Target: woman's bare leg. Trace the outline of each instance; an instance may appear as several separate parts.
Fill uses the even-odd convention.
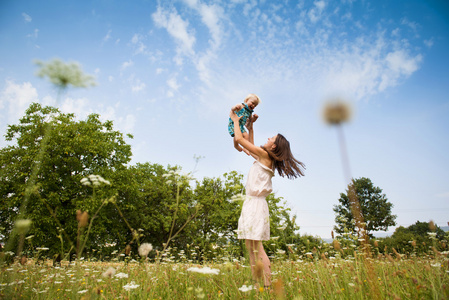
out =
[[[253,280],[257,280],[256,271],[256,266],[257,262],[261,262],[263,266],[263,270],[264,286],[271,286],[271,264],[269,259],[264,249],[263,245],[261,241],[249,240],[245,240],[246,247],[248,251],[249,255],[252,274]]]
[[[251,271],[252,271],[252,278],[253,280],[257,280],[257,278],[255,276],[255,272],[256,258],[254,250],[256,250],[255,246],[256,246],[257,241],[251,240],[245,240],[245,244],[249,255]]]
[[[258,249],[257,255],[259,260],[260,259],[263,265],[264,270],[263,275],[264,273],[264,285],[266,286],[270,286],[271,284],[271,264],[269,259],[264,249],[262,242],[259,242],[257,251]]]

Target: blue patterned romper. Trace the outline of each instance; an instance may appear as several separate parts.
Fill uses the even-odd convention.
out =
[[[247,104],[245,103],[241,103],[245,106],[240,110],[235,113],[240,117],[240,116],[244,116],[240,119],[239,124],[239,126],[242,133],[246,132],[246,130],[244,127],[249,117],[251,117],[253,110],[249,108]],[[228,128],[229,133],[233,138],[234,136],[234,123],[230,117],[229,119]]]

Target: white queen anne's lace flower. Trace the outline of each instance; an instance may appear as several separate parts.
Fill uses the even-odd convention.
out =
[[[152,244],[148,243],[144,243],[142,244],[141,244],[138,250],[140,256],[142,257],[146,257],[153,248]]]
[[[123,286],[123,288],[127,291],[138,288],[139,286],[141,286],[134,283],[136,282],[132,281],[131,282]]]
[[[105,277],[113,277],[116,271],[113,267],[109,267],[103,274],[102,272],[102,276]]]
[[[116,274],[115,277],[120,278],[128,278],[128,274],[124,273],[121,272],[121,273]]]
[[[254,289],[252,285],[246,286],[247,285],[244,285],[238,289],[243,292],[247,292],[252,290]]]
[[[187,270],[187,271],[200,273],[205,274],[213,274],[218,275],[220,271],[219,269],[212,269],[208,267],[199,268],[197,267],[192,267],[188,269]]]

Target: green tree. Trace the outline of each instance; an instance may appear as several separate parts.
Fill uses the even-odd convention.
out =
[[[382,194],[382,189],[375,187],[369,178],[362,177],[357,179],[353,179],[352,183],[348,185],[348,188],[345,193],[340,193],[339,205],[335,205],[333,209],[336,215],[335,219],[336,225],[334,228],[337,233],[342,234],[347,232],[355,234],[357,230],[356,223],[353,213],[353,208],[350,195],[351,191],[354,191],[358,201],[358,208],[365,223],[365,229],[367,234],[372,237],[372,232],[381,230],[385,231],[390,226],[394,226],[396,217],[391,211],[393,204],[389,202],[385,194]]]
[[[162,251],[165,243],[169,242],[170,246],[177,247],[182,239],[182,233],[187,225],[196,214],[197,210],[193,195],[193,191],[188,180],[181,172],[179,167],[164,167],[158,164],[151,164],[147,162],[134,165],[122,170],[114,172],[111,176],[114,186],[117,191],[116,205],[105,207],[104,216],[104,227],[108,228],[107,243],[117,245],[121,251],[129,244],[135,254],[140,242],[145,242],[153,244],[155,250]],[[178,173],[180,176],[171,176]],[[177,182],[174,177],[179,178]],[[171,240],[174,236],[175,240]]]
[[[101,122],[98,114],[92,114],[84,121],[76,121],[74,114],[64,114],[54,107],[43,107],[39,104],[33,102],[17,125],[9,125],[5,137],[12,145],[0,149],[0,226],[6,229],[2,240],[8,240],[16,218],[20,213],[21,218],[31,219],[32,223],[29,233],[33,237],[31,241],[36,246],[45,246],[55,251],[61,247],[61,242],[65,242],[64,247],[66,252],[76,239],[77,231],[76,210],[88,211],[92,215],[102,204],[102,200],[116,194],[113,188],[98,189],[94,198],[92,189],[81,184],[80,180],[90,174],[97,174],[108,180],[115,171],[124,169],[131,156],[131,148],[126,143],[122,133],[114,130],[112,121]],[[97,238],[90,240],[90,245],[101,243],[103,234],[108,229],[96,225],[91,233]],[[30,178],[36,164],[40,164],[35,179],[29,184]],[[49,127],[51,132],[45,144],[41,143]]]
[[[446,238],[446,233],[439,227],[428,222],[423,222],[417,221],[416,223],[407,227],[399,226],[391,236],[381,240],[381,246],[387,246],[388,251],[392,251],[393,248],[401,253],[408,254],[414,253],[419,254],[427,253],[428,251],[433,252],[430,246],[435,246],[439,250],[447,251]]]
[[[230,245],[237,246],[236,232],[240,209],[240,205],[239,201],[234,201],[233,196],[242,192],[242,175],[232,170],[232,172],[223,174],[223,178],[203,178],[201,182],[197,181],[194,191],[195,204],[199,206],[198,216],[187,226],[186,230],[179,241],[179,247],[186,249],[187,244],[198,246],[197,250],[198,256],[212,258],[214,249],[221,249]]]

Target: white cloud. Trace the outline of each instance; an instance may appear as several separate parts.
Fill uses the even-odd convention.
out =
[[[434,40],[435,39],[431,38],[427,40],[424,40],[424,43],[426,47],[431,48],[434,44]]]
[[[145,90],[146,84],[142,82],[138,79],[136,79],[131,88],[132,90],[132,92],[139,92],[143,90],[144,88]]]
[[[103,38],[103,42],[107,42],[111,37],[112,30],[109,30],[105,36]]]
[[[216,47],[220,46],[222,38],[222,29],[220,25],[220,21],[222,13],[222,8],[217,5],[211,5],[209,6],[205,4],[201,4],[198,9],[201,16],[202,22],[207,26],[212,37],[213,45],[211,46]]]
[[[27,37],[30,38],[37,39],[38,37],[39,29],[34,29],[33,34],[28,34]]]
[[[312,23],[316,23],[321,17],[323,11],[326,5],[327,4],[323,1],[315,1],[314,4],[315,7],[309,10],[308,15],[309,18]]]
[[[141,53],[145,54],[146,52],[146,47],[143,42],[144,37],[140,34],[134,34],[131,40],[131,43],[136,47],[136,51],[135,54],[139,54]]]
[[[170,35],[176,42],[178,46],[177,50],[179,55],[190,55],[194,54],[193,46],[194,46],[196,40],[193,31],[188,29],[189,25],[189,21],[184,21],[174,8],[171,12],[166,11],[162,8],[158,7],[157,11],[154,13],[152,15],[153,20],[157,26],[165,28]],[[182,62],[179,58],[176,62],[180,63]]]
[[[326,5],[325,1],[315,1],[314,4],[315,6],[320,12],[323,11]]]
[[[22,84],[17,84],[10,80],[6,80],[6,85],[0,96],[0,107],[3,111],[3,107],[7,106],[8,112],[6,115],[2,116],[2,119],[6,119],[10,122],[17,122],[23,115],[25,111],[32,102],[39,102],[37,90],[34,88],[30,82],[25,82]]]
[[[396,73],[400,75],[404,75],[409,76],[418,69],[418,66],[422,59],[422,55],[418,55],[414,57],[410,57],[404,50],[396,50],[398,51],[391,52],[386,55],[386,60],[390,69]]]
[[[129,67],[130,67],[134,65],[134,62],[131,60],[124,62],[121,67],[121,70],[124,70],[128,68]]]
[[[24,13],[22,13],[22,17],[24,18],[24,21],[28,23],[32,21],[31,15],[30,17],[28,14]]]
[[[167,85],[173,90],[177,91],[179,88],[180,87],[175,77],[168,79],[167,81]]]
[[[61,112],[66,113],[74,113],[77,119],[82,120],[80,119],[85,119],[89,114],[93,113],[92,109],[90,108],[92,107],[88,99],[86,98],[81,98],[75,99],[71,98],[67,98],[61,103],[60,108]]]
[[[210,36],[208,40],[208,47],[202,50],[195,51],[193,48],[197,40],[194,35],[195,31],[190,27],[190,23],[179,15],[175,9],[167,11],[159,7],[156,12],[152,15],[154,21],[157,26],[165,28],[170,35],[176,41],[178,46],[176,50],[177,54],[174,58],[176,65],[184,65],[184,57],[188,57],[196,67],[200,79],[204,82],[209,82],[209,64],[216,57],[216,53],[222,44],[224,33],[221,22],[224,14],[223,8],[216,4],[208,5],[195,0],[184,0],[184,2],[200,16],[202,24],[208,29]]]
[[[138,34],[134,34],[131,40],[131,41],[133,44],[137,44],[140,40],[140,35]]]
[[[121,132],[125,133],[129,133],[133,132],[135,125],[136,121],[136,117],[134,115],[130,114],[128,114],[124,119],[122,118],[119,120],[120,126],[121,127],[123,131]]]
[[[337,93],[343,93],[355,100],[359,100],[372,95],[383,91],[387,88],[397,85],[399,80],[408,77],[419,68],[422,56],[419,54],[414,57],[408,55],[404,49],[393,51],[388,51],[388,44],[384,41],[383,37],[379,37],[375,42],[360,41],[356,44],[352,44],[351,48],[347,47],[343,50],[332,49],[335,51],[331,57],[328,53],[328,59],[324,61],[323,69],[316,72],[327,73],[326,81],[323,81],[324,89],[328,94]],[[328,66],[326,71],[325,65]]]

